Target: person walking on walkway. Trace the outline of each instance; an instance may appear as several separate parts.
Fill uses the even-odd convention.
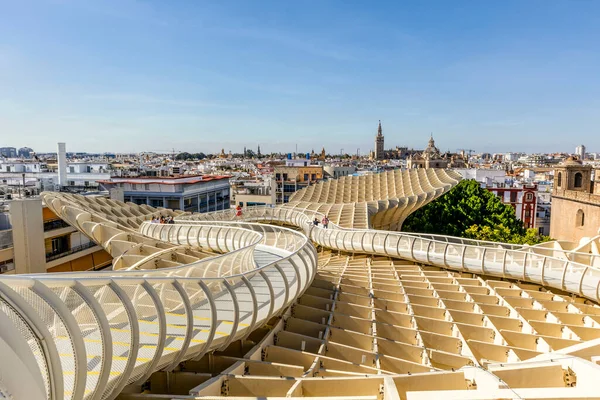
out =
[[[240,217],[241,219],[242,215],[242,209],[241,205],[238,204],[235,210],[236,210],[235,215],[236,217]]]
[[[323,226],[323,228],[328,229],[329,220],[327,216],[325,215],[322,220],[321,222]]]
[[[315,227],[319,225],[319,221],[317,217],[315,215],[314,221],[313,219],[313,224]]]

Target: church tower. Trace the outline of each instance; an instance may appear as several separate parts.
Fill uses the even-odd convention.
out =
[[[381,121],[379,121],[378,130],[375,140],[375,157],[373,157],[377,160],[383,160],[384,158],[384,137],[382,134],[382,130]]]

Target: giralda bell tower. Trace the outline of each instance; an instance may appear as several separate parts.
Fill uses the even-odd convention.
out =
[[[383,160],[384,158],[384,137],[382,134],[382,129],[381,122],[379,119],[379,122],[377,134],[375,140],[375,159],[378,160]]]

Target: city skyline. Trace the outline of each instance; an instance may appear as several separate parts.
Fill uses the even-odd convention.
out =
[[[546,2],[505,2],[501,4],[469,2],[410,4],[379,3],[377,8],[339,2],[290,4],[266,1],[261,8],[244,2],[206,3],[180,2],[176,8],[156,2],[105,2],[99,4],[64,1],[41,1],[7,3],[0,27],[0,86],[4,95],[0,102],[1,146],[30,147],[39,152],[55,152],[56,142],[67,142],[70,150],[88,152],[190,151],[212,153],[260,146],[264,153],[311,149],[338,152],[369,154],[379,119],[382,123],[387,147],[424,148],[432,131],[441,151],[472,148],[479,152],[571,152],[582,142],[591,152],[600,150],[596,94],[600,85],[595,75],[600,59],[594,48],[600,33],[595,17],[600,9],[598,3]]]

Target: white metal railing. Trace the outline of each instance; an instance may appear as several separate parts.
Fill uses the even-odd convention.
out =
[[[321,217],[318,213],[311,213],[310,217],[302,212],[287,207],[252,207],[244,210],[241,217],[236,217],[231,210],[216,213],[187,215],[178,218],[185,220],[197,220],[217,218],[272,222],[286,223],[304,228],[312,240],[322,246],[339,250],[396,257],[460,271],[527,281],[577,294],[600,303],[600,269],[592,266],[539,253],[537,248],[526,246],[473,240],[436,235],[370,230],[344,229],[330,223],[330,229],[311,225],[313,215]]]

